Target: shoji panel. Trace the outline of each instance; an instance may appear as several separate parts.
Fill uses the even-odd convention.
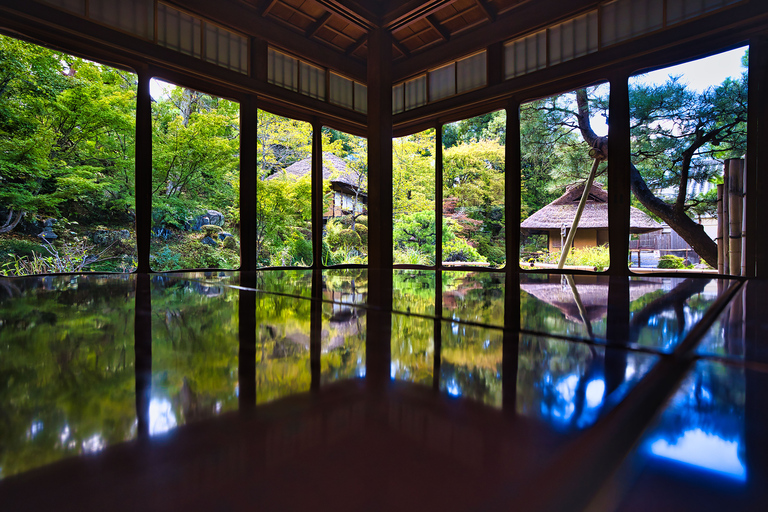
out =
[[[404,108],[407,110],[421,106],[426,104],[427,100],[427,79],[425,74],[414,79],[407,81],[404,85],[405,89],[404,94]]]
[[[405,106],[404,93],[405,87],[404,83],[402,83],[397,85],[393,86],[392,92],[393,96],[392,100],[393,102],[393,113],[398,113],[404,111]]]
[[[352,109],[354,106],[354,86],[353,81],[335,73],[331,72],[329,79],[329,102],[336,104],[340,106]]]
[[[88,0],[88,17],[99,22],[147,39],[154,39],[154,0]]]
[[[511,78],[544,68],[547,64],[546,39],[546,30],[542,30],[529,36],[506,43],[504,48],[505,54],[505,78]]]
[[[164,4],[158,2],[157,21],[157,40],[158,44],[194,57],[200,58],[202,52],[201,47],[202,43],[201,20]]]
[[[454,61],[449,64],[428,72],[429,88],[429,101],[436,101],[456,94],[456,69]]]
[[[298,60],[271,48],[268,49],[268,80],[269,82],[294,91],[298,91]]]
[[[467,57],[456,62],[456,73],[457,93],[461,93],[487,85],[487,53],[484,51],[468,57]]]
[[[598,11],[594,10],[583,15],[564,22],[549,28],[549,65],[553,65],[580,57],[598,50],[598,40],[599,36],[598,23]]]
[[[232,70],[247,74],[248,70],[248,42],[245,37],[217,26],[209,23],[205,23],[205,35],[204,54],[203,58],[207,61]]]
[[[664,0],[616,0],[602,5],[602,45],[609,45],[663,28]]]
[[[367,86],[361,83],[355,82],[354,85],[354,110],[362,113],[367,114]]]
[[[742,0],[667,0],[667,24],[673,24],[702,15],[708,12],[719,9],[731,4],[737,3]]]
[[[303,61],[299,61],[299,65],[300,85],[299,92],[308,96],[325,101],[325,77],[326,73],[324,69],[312,65]]]
[[[71,12],[85,17],[85,0],[37,0],[43,3],[51,5]]]

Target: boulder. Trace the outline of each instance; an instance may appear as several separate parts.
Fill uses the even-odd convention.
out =
[[[50,226],[46,226],[41,233],[37,235],[45,240],[50,240],[57,239],[58,237],[59,236],[55,234]]]
[[[223,240],[222,241],[229,237],[233,237],[234,236],[230,233],[226,232],[222,232],[218,234],[218,236],[219,240]]]
[[[201,243],[208,245],[214,248],[218,246],[217,242],[210,237],[206,236],[201,241]]]
[[[191,219],[189,223],[192,230],[197,231],[204,225],[209,225],[223,226],[224,224],[225,218],[223,213],[213,210],[206,210],[205,212]]]
[[[234,238],[235,237],[229,237],[225,238],[223,246],[228,249],[236,250],[238,246],[238,245]]]
[[[102,245],[109,245],[117,242],[121,240],[130,238],[130,232],[127,230],[114,230],[100,229],[93,232],[92,236],[92,240],[95,244]]]

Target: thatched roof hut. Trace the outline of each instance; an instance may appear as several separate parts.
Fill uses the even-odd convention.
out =
[[[541,232],[552,229],[559,229],[563,226],[570,228],[573,222],[584,188],[585,183],[569,185],[564,194],[523,221],[521,228],[530,232]],[[578,229],[608,229],[608,194],[599,183],[595,183],[590,190],[586,204],[578,225]],[[635,207],[630,207],[630,233],[644,233],[661,230],[663,226]]]
[[[356,172],[348,167],[344,160],[331,153],[323,152],[322,180],[330,182],[330,187],[333,192],[330,208],[323,213],[324,219],[348,215],[353,211],[359,214],[364,212],[367,201],[367,180]],[[282,171],[268,176],[267,180],[289,177],[295,179],[310,175],[312,166],[312,157],[310,156],[289,166]]]
[[[323,179],[332,183],[336,183],[350,187],[359,187],[359,182],[358,175],[346,165],[343,159],[331,153],[323,152]],[[310,156],[292,164],[280,172],[273,174],[266,178],[267,180],[290,176],[292,177],[299,178],[309,174],[312,166],[312,157]],[[362,189],[365,190],[365,182]]]
[[[522,234],[547,234],[549,238],[549,250],[559,249],[561,242],[561,228],[571,229],[585,185],[585,183],[568,186],[564,194],[523,221],[521,227]],[[600,184],[595,183],[591,187],[585,207],[579,222],[574,242],[576,248],[604,245],[608,243],[608,195]],[[643,212],[636,208],[630,206],[630,232],[634,234],[663,230],[662,225],[655,221]]]
[[[609,284],[607,278],[600,276],[574,276],[575,286],[587,318],[583,318],[572,289],[567,285],[562,284],[560,277],[552,275],[546,282],[534,281],[521,283],[520,288],[531,296],[560,310],[567,319],[574,322],[581,323],[585,320],[591,322],[599,320],[607,314],[608,308],[608,296]],[[664,284],[662,280],[649,280],[635,279],[630,282],[629,300],[632,302],[647,294],[651,293],[663,288]]]

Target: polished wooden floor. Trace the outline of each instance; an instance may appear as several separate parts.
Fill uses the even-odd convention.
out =
[[[768,282],[738,281],[699,276],[619,278],[483,272],[396,270],[390,273],[348,269],[136,275],[89,275],[0,279],[0,510],[331,510],[335,511],[434,510],[643,510],[766,510],[768,477]]]

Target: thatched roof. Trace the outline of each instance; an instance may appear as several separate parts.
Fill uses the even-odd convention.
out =
[[[521,224],[521,229],[529,231],[536,231],[552,229],[559,229],[564,226],[570,228],[573,222],[585,184],[569,185],[564,194],[532,215]],[[588,229],[608,229],[608,193],[598,184],[593,184],[577,228]],[[630,233],[644,233],[663,229],[662,225],[655,221],[643,212],[636,208],[630,206]]]
[[[552,275],[547,282],[539,282],[521,283],[520,288],[530,295],[541,301],[551,305],[560,310],[567,319],[582,324],[582,317],[572,289],[567,285],[562,284],[559,276]],[[577,276],[575,285],[586,314],[586,320],[592,322],[600,319],[606,315],[608,308],[608,292],[609,286],[607,278],[587,276]],[[630,302],[634,301],[647,294],[657,291],[663,287],[663,281],[651,281],[635,280],[630,282]]]
[[[328,180],[334,183],[339,183],[354,187],[358,187],[358,175],[346,165],[343,159],[331,153],[323,152],[323,180]],[[307,175],[311,172],[312,160],[311,156],[294,163],[281,172],[279,171],[266,178],[267,180],[290,176],[297,178]],[[365,185],[361,188],[366,189]]]

